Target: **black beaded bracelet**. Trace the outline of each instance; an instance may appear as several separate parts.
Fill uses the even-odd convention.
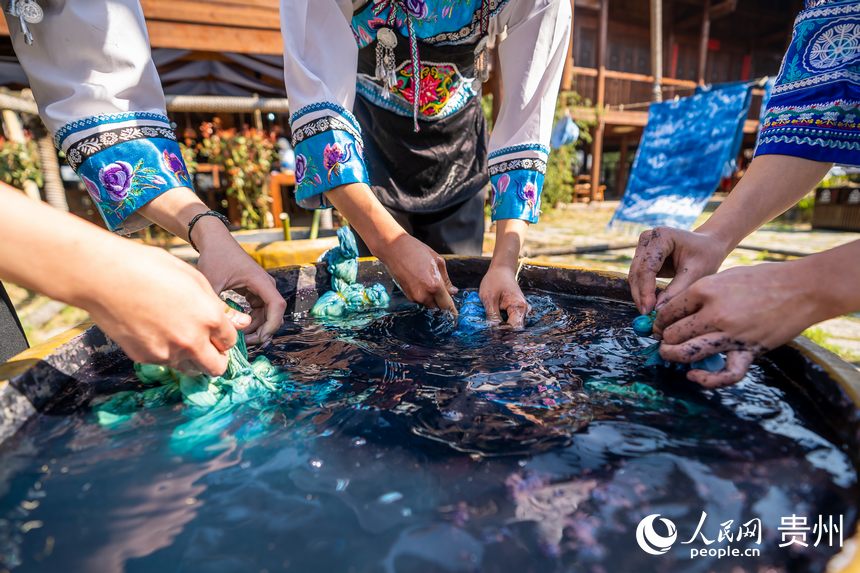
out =
[[[219,212],[212,210],[211,210],[195,215],[188,224],[187,228],[188,232],[188,239],[191,246],[197,251],[199,251],[192,237],[192,231],[197,222],[203,217],[210,216],[218,218],[229,230],[230,222],[228,218]]]

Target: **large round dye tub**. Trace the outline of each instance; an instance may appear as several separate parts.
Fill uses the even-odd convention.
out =
[[[860,374],[851,366],[803,338],[758,360],[759,380],[712,394],[636,369],[636,385],[593,373],[633,360],[625,346],[637,342],[624,326],[635,315],[624,276],[565,267],[525,265],[519,277],[525,291],[564,308],[546,311],[544,321],[563,323],[563,336],[580,337],[593,349],[572,349],[570,360],[547,361],[540,372],[501,372],[497,366],[468,373],[466,391],[445,387],[452,353],[484,360],[487,340],[470,335],[436,350],[421,346],[440,324],[416,331],[396,313],[354,324],[355,333],[328,330],[301,319],[289,320],[271,359],[296,372],[297,388],[305,389],[300,407],[286,401],[275,418],[281,434],[257,436],[198,452],[163,455],[150,413],[124,429],[101,429],[87,418],[89,398],[130,380],[130,361],[96,328],[69,333],[55,346],[30,350],[0,368],[0,425],[3,501],[0,505],[0,565],[24,571],[83,570],[294,571],[860,571],[856,542]],[[331,280],[322,264],[273,270],[291,316],[307,312]],[[477,288],[489,262],[483,258],[448,258],[449,275],[459,288]],[[498,355],[541,355],[552,342],[518,338]],[[359,280],[393,286],[380,262],[362,260]],[[333,365],[330,379],[318,389],[301,382],[320,370],[324,360]],[[595,339],[603,321],[623,343]],[[411,367],[425,367],[434,384],[408,376]],[[367,357],[381,357],[385,371],[362,368]],[[313,337],[326,339],[324,352],[309,353]],[[759,546],[766,559],[732,553]],[[575,393],[563,388],[566,379],[579,381]],[[523,394],[533,379],[539,396]],[[373,340],[380,331],[393,339]],[[689,450],[700,439],[703,451]],[[425,364],[408,364],[417,355]],[[493,375],[506,379],[496,387]]]

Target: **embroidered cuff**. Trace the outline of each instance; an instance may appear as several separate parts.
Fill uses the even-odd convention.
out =
[[[776,107],[768,109],[763,122],[755,155],[779,154],[803,158],[816,161],[860,165],[860,101],[838,101],[784,107]]]
[[[327,191],[347,183],[370,183],[363,157],[363,143],[358,122],[346,109],[329,103],[306,106],[292,116],[293,143],[296,153],[296,200],[299,205],[309,209],[326,208],[331,206],[323,195]]]
[[[132,232],[143,227],[142,218],[134,216],[137,210],[159,195],[175,187],[192,187],[191,180],[168,119],[159,113],[132,113],[98,116],[69,124],[58,131],[54,140],[65,153],[68,162],[81,179],[109,229],[121,233]]]
[[[546,170],[546,160],[548,156],[548,149],[544,146],[536,144],[528,144],[498,150],[489,155],[489,171],[493,190],[492,207],[492,220],[519,219],[537,223],[540,211],[540,197],[542,192]]]

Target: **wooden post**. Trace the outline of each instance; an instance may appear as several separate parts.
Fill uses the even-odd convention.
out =
[[[662,15],[662,0],[650,0],[651,15],[650,20],[651,54],[651,71],[653,76],[652,97],[652,101],[658,102],[662,101],[663,50]]]
[[[603,115],[605,104],[606,57],[608,34],[609,0],[602,0],[600,9],[597,54],[597,65],[598,69],[596,106],[598,113],[597,124],[594,130],[592,148],[592,162],[591,173],[590,202],[596,200],[600,184],[600,177],[605,126]]]
[[[574,34],[574,30],[575,0],[570,0],[571,8],[571,34],[569,40],[569,47],[568,56],[565,63],[561,84],[563,91],[573,91],[574,68],[575,64],[574,44],[573,40]]]
[[[705,84],[705,78],[707,63],[707,56],[709,40],[710,26],[711,22],[710,17],[711,0],[705,0],[701,27],[699,52],[698,73],[698,82],[701,86]]]
[[[621,141],[619,159],[616,175],[616,188],[619,196],[623,195],[626,189],[627,173],[627,160],[629,139],[627,135],[623,135]]]

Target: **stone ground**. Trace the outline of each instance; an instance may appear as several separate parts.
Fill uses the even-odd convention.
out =
[[[607,202],[590,206],[579,204],[566,206],[544,215],[540,224],[530,230],[526,246],[528,250],[600,244],[635,244],[638,234],[634,231],[608,231],[606,226],[617,203]],[[11,297],[17,307],[31,344],[37,344],[87,319],[85,312],[12,285],[6,285]],[[855,240],[860,239],[860,234],[820,231],[812,231],[808,225],[793,225],[772,223],[748,238],[743,244],[760,248],[803,253],[812,253]],[[860,366],[860,313],[823,322],[805,333],[816,342],[832,350],[854,364]],[[530,259],[535,262],[567,263],[593,269],[626,272],[634,253],[632,248],[589,254],[549,256],[536,256]],[[785,256],[776,255],[769,251],[737,249],[726,261],[723,268],[772,261],[786,260]],[[702,221],[713,211],[710,207],[703,216]]]

